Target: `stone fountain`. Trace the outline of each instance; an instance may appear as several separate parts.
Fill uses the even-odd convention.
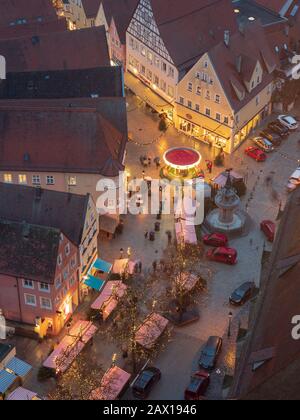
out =
[[[246,223],[246,218],[244,212],[240,210],[241,202],[232,184],[231,170],[227,170],[227,180],[225,186],[219,190],[215,198],[215,202],[217,209],[213,210],[206,218],[205,226],[209,228],[209,230],[213,232],[230,233],[237,233],[242,232]]]

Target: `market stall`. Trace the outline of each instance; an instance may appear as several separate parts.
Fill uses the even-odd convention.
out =
[[[117,259],[116,261],[115,259],[112,269],[111,276],[113,280],[120,279],[127,275],[128,271],[129,263],[129,259]]]
[[[102,291],[100,295],[90,307],[95,310],[101,311],[103,320],[109,319],[108,318],[117,306],[119,301],[124,295],[126,291],[127,286],[122,283],[122,281],[109,281],[105,286]]]
[[[124,391],[128,385],[131,377],[131,375],[117,366],[112,366],[106,373],[103,377],[101,383],[100,387],[92,392],[90,400],[111,400],[109,401],[117,400]]]
[[[159,339],[162,336],[169,324],[168,320],[159,314],[155,313],[151,313],[153,314],[149,315],[137,331],[135,336],[136,342],[147,350],[151,350]]]
[[[78,321],[65,337],[62,340],[57,347],[46,360],[43,364],[44,367],[55,370],[56,373],[64,373],[70,366],[86,345],[93,337],[97,331],[97,327],[91,322],[87,321]]]
[[[37,393],[30,391],[22,387],[18,387],[11,393],[10,393],[6,399],[7,400],[24,401],[28,401],[41,400],[41,399],[37,394]]]

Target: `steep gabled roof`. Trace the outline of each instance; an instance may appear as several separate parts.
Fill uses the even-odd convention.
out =
[[[86,196],[30,187],[26,186],[10,184],[0,183],[0,219],[15,221],[20,223],[24,221],[30,224],[53,228],[63,232],[65,236],[77,246],[81,244],[88,203],[90,196]]]
[[[249,101],[260,93],[262,89],[272,82],[273,78],[273,72],[276,67],[276,61],[267,41],[263,27],[258,22],[247,26],[242,32],[238,31],[231,35],[228,47],[223,41],[208,52],[210,59],[225,92],[226,96],[235,113],[245,106]],[[245,83],[249,83],[250,77],[252,74],[258,61],[263,69],[263,78],[260,84],[255,88],[249,92],[246,87]],[[241,97],[235,92],[245,92]],[[238,61],[241,64],[237,65]]]
[[[4,220],[0,220],[0,273],[15,277],[23,278],[53,284],[54,282],[57,264],[57,259],[60,240],[60,231],[52,228],[33,225],[21,222],[21,223]]]

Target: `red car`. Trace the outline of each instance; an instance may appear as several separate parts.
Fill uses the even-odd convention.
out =
[[[208,251],[206,255],[208,259],[214,261],[231,265],[233,265],[237,263],[237,252],[235,249],[226,247],[219,247]]]
[[[203,239],[204,244],[215,247],[226,247],[228,243],[228,239],[226,235],[218,233],[212,233],[214,234],[209,234],[204,236]]]
[[[204,372],[196,372],[193,376],[192,374],[191,380],[189,385],[185,391],[185,400],[199,400],[203,397],[209,386],[210,382],[210,376],[208,373]]]
[[[267,157],[267,156],[263,151],[256,147],[251,146],[246,149],[245,152],[248,156],[252,158],[258,162],[262,162],[266,161]]]
[[[269,220],[265,220],[261,222],[261,229],[262,231],[270,242],[274,242],[276,231],[276,227],[275,223]]]

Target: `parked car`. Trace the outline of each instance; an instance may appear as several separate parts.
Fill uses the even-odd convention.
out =
[[[280,135],[275,133],[271,130],[267,128],[266,129],[260,132],[260,136],[264,137],[265,138],[271,142],[274,146],[280,146],[282,142],[282,139]]]
[[[270,242],[274,242],[276,231],[276,224],[273,222],[269,220],[265,220],[261,222],[261,229],[262,231]]]
[[[286,127],[291,131],[297,130],[299,126],[298,122],[292,116],[286,115],[280,115],[278,118],[278,120],[282,126]]]
[[[218,247],[226,247],[228,243],[228,238],[226,235],[218,233],[212,233],[214,234],[209,234],[204,236],[203,239],[204,244],[209,246]]]
[[[253,137],[253,142],[262,150],[267,153],[274,151],[274,147],[272,143],[270,141],[263,137],[255,137],[254,139]]]
[[[278,134],[282,137],[280,138],[286,138],[289,134],[289,129],[281,124],[279,121],[274,121],[270,123],[269,122],[268,127],[269,129]]]
[[[298,167],[294,173],[293,173],[289,179],[287,186],[287,190],[290,192],[292,192],[300,186],[300,167]]]
[[[141,399],[146,399],[149,395],[154,386],[159,382],[161,378],[161,374],[160,370],[154,367],[147,367],[140,373],[135,382],[132,389],[133,389],[133,394],[136,398]]]
[[[199,361],[199,366],[207,370],[213,369],[216,365],[218,357],[221,351],[223,342],[222,343],[222,338],[214,336],[213,336],[208,339],[208,340],[206,344],[201,353],[201,355]]]
[[[227,264],[232,265],[236,264],[237,260],[237,252],[235,249],[226,247],[219,247],[208,251],[206,255],[208,259],[218,262]]]
[[[233,292],[229,299],[229,302],[233,305],[238,305],[240,306],[246,303],[253,295],[253,291],[255,290],[256,286],[254,282],[247,282],[243,284]]]
[[[201,372],[199,371],[192,375],[190,383],[186,389],[185,392],[184,397],[185,395],[185,400],[198,400],[205,395],[210,383],[210,377],[209,373],[205,372]]]
[[[245,151],[246,155],[247,155],[258,162],[262,162],[266,161],[267,157],[265,153],[257,147],[251,146],[253,147],[248,147]]]

